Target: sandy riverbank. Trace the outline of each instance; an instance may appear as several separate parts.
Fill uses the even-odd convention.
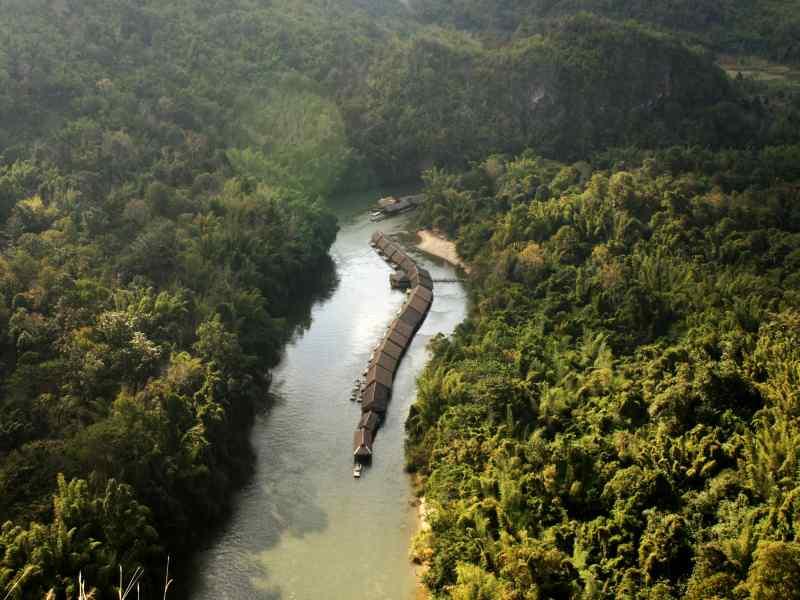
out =
[[[421,230],[416,233],[420,241],[417,243],[417,247],[425,253],[438,257],[454,265],[462,268],[465,272],[470,273],[470,268],[459,256],[456,250],[455,243],[441,235],[430,230]]]
[[[416,508],[417,526],[417,531],[412,542],[411,558],[414,563],[414,569],[417,580],[417,587],[414,600],[429,600],[430,596],[430,592],[423,582],[422,578],[429,567],[428,562],[430,559],[429,551],[423,550],[428,544],[427,537],[430,533],[431,528],[428,517],[428,507],[424,496],[419,496],[413,504]],[[417,489],[421,486],[421,482],[417,476],[412,476],[413,486]]]

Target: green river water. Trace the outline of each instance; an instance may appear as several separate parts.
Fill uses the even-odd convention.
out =
[[[311,324],[288,345],[282,363],[273,371],[275,403],[257,419],[250,436],[257,461],[252,479],[236,496],[230,519],[200,554],[193,568],[192,598],[204,600],[384,600],[408,600],[415,595],[415,576],[408,558],[409,543],[417,525],[409,477],[403,471],[403,425],[415,393],[415,380],[427,362],[426,344],[436,333],[449,333],[466,317],[466,292],[459,283],[436,283],[433,307],[400,365],[387,418],[376,439],[373,464],[357,482],[352,476],[352,435],[360,414],[360,405],[349,400],[354,381],[365,367],[372,349],[403,302],[404,294],[388,287],[389,268],[368,244],[371,233],[379,229],[389,234],[404,232],[408,218],[402,217],[372,224],[367,211],[380,192],[343,199],[337,203],[341,229],[331,250],[338,282],[330,294],[311,308]],[[406,250],[436,278],[455,278],[454,268],[416,252],[406,244]]]

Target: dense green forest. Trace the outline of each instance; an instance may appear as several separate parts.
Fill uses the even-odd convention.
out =
[[[453,340],[439,340],[410,424],[409,463],[422,474],[437,510],[428,583],[437,594],[459,597],[531,597],[649,586],[657,594],[718,585],[742,593],[768,586],[757,578],[795,564],[792,501],[796,314],[797,142],[800,137],[800,96],[792,78],[729,77],[715,53],[754,54],[788,68],[798,61],[797,2],[682,2],[396,2],[392,0],[0,0],[0,497],[0,598],[75,598],[79,571],[101,597],[111,597],[119,573],[142,566],[151,597],[168,555],[181,555],[226,509],[230,493],[251,466],[246,432],[269,387],[269,371],[303,315],[297,312],[332,275],[328,251],[338,228],[326,205],[340,191],[425,176],[430,198],[419,219],[457,237],[461,253],[476,264],[475,313]]]
[[[424,580],[434,597],[466,600],[542,598],[799,598],[800,526],[795,505],[800,490],[798,396],[800,321],[800,128],[797,71],[739,56],[726,71],[735,77],[722,100],[700,112],[671,107],[682,116],[659,123],[652,118],[671,114],[665,103],[648,105],[642,116],[628,106],[618,119],[606,108],[581,121],[586,112],[573,103],[546,139],[551,145],[563,134],[571,147],[529,143],[524,153],[484,155],[467,169],[430,169],[425,176],[427,200],[416,221],[454,237],[459,252],[472,266],[473,311],[454,336],[433,341],[433,359],[418,384],[418,397],[407,422],[407,464],[420,478],[430,526],[416,538],[411,556],[426,566]],[[629,21],[624,27],[586,14],[562,22],[557,17],[580,9],[612,19],[636,19],[695,46],[698,61],[712,53],[756,54],[787,65],[797,61],[797,7],[794,3],[448,2],[413,2],[425,20],[473,31],[487,45],[505,49],[529,40],[575,33],[565,45],[587,52],[574,64],[610,65],[615,51],[631,70],[627,80],[604,76],[588,98],[615,107],[627,82],[653,70]]]
[[[529,0],[410,0],[415,11],[423,22],[446,24],[493,37],[504,37],[527,34],[541,27],[542,22],[584,11],[617,20],[634,20],[678,35],[688,43],[698,44],[716,52],[756,54],[781,62],[800,63],[800,3],[796,0]]]
[[[423,474],[432,529],[416,539],[415,555],[430,565],[424,579],[437,596],[463,599],[516,598],[797,598],[800,573],[800,534],[798,448],[800,440],[800,145],[716,153],[690,147],[626,157],[604,168],[556,163],[528,153],[513,159],[493,156],[460,175],[435,170],[426,175],[428,200],[419,220],[454,235],[460,254],[471,261],[475,275],[475,308],[453,339],[438,338],[408,422],[408,467]]]

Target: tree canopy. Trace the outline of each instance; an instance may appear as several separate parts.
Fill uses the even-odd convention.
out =
[[[421,222],[451,233],[475,272],[473,311],[451,339],[437,339],[408,421],[408,468],[422,474],[431,527],[415,544],[417,557],[430,565],[424,579],[437,597],[472,598],[678,598],[795,598],[800,532],[794,505],[800,485],[797,468],[800,283],[796,261],[800,254],[800,182],[796,169],[797,145],[721,156],[681,147],[604,169],[591,165],[554,163],[530,153],[514,158],[492,156],[464,174],[429,171]],[[738,176],[727,183],[725,164]]]

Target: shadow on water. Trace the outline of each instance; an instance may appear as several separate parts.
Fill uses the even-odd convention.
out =
[[[312,277],[307,278],[307,283],[296,303],[292,307],[286,318],[290,332],[287,342],[281,352],[282,358],[289,343],[306,332],[312,324],[312,311],[315,306],[330,299],[340,284],[340,280],[335,263],[327,254]]]
[[[245,552],[255,554],[275,545],[284,534],[300,537],[327,528],[327,516],[315,500],[319,495],[311,480],[297,473],[294,479],[294,488],[301,487],[301,494],[281,494],[285,489],[270,478],[258,484],[253,480],[257,452],[253,445],[253,439],[249,438],[246,477],[236,482],[223,517],[217,523],[200,525],[207,530],[200,541],[200,548],[212,548],[231,533],[226,531],[234,506],[244,502],[257,504],[263,508],[262,518],[251,525],[246,535],[239,540],[239,545]],[[312,324],[312,313],[315,306],[330,299],[340,282],[334,261],[327,255],[292,306],[293,310],[285,317],[289,330],[286,343],[280,353],[281,360],[289,344],[307,331]],[[201,578],[196,577],[197,569],[203,566],[196,555],[197,548],[187,549],[182,565],[177,567],[174,587],[170,588],[170,597],[177,599],[191,598],[201,591]],[[255,417],[256,421],[267,419],[274,408],[285,402],[280,383],[273,383]],[[254,588],[251,581],[243,574],[239,597],[256,597],[266,600],[281,600],[281,591],[276,589],[266,589],[260,585]],[[285,473],[292,448],[286,444],[271,445],[269,460],[274,473]],[[258,582],[267,582],[268,576],[265,565],[258,565],[263,574]],[[220,560],[227,561],[229,557],[220,556]],[[245,436],[255,428],[251,427]]]
[[[327,529],[329,522],[328,516],[318,502],[319,490],[312,480],[300,471],[295,470],[290,493],[273,477],[262,473],[259,482],[254,482],[251,478],[246,485],[234,493],[232,500],[238,506],[259,506],[260,518],[248,522],[247,532],[234,532],[226,530],[228,518],[218,525],[205,541],[204,548],[209,549],[227,545],[220,542],[235,540],[236,554],[223,553],[207,555],[204,561],[193,558],[190,568],[186,570],[181,588],[176,590],[175,598],[189,598],[210,592],[203,579],[197,576],[198,571],[204,568],[208,561],[220,562],[234,574],[231,598],[256,598],[268,600],[281,600],[282,591],[271,582],[269,570],[265,562],[259,559],[259,555],[271,549],[285,536],[300,538]],[[292,467],[290,462],[292,447],[286,444],[270,445],[270,455],[260,457],[269,461],[271,473],[284,473]],[[268,419],[272,408],[285,401],[279,392],[270,393],[272,406],[256,418]],[[226,593],[219,598],[229,597]]]

